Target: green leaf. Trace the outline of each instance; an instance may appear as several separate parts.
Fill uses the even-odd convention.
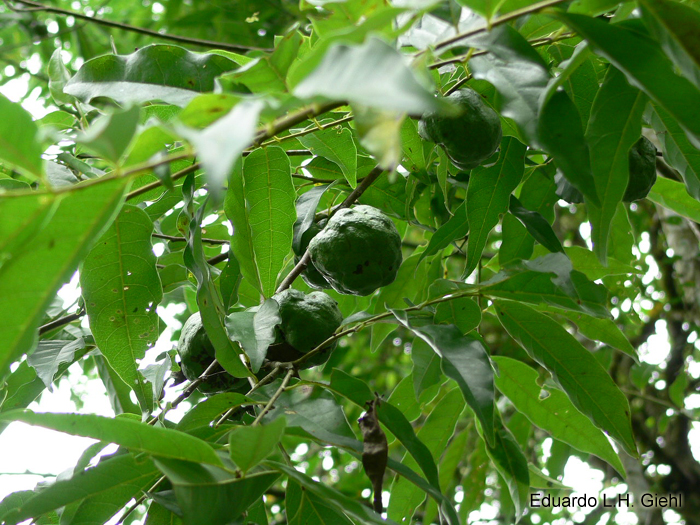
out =
[[[470,275],[477,267],[492,228],[498,223],[500,216],[508,210],[510,194],[515,190],[522,178],[524,170],[524,158],[526,147],[516,139],[511,137],[505,137],[501,145],[501,151],[497,162],[492,166],[475,168],[471,173],[466,199],[467,217],[470,226],[467,244],[467,265],[462,275],[463,279]]]
[[[556,91],[543,105],[540,111],[537,131],[541,142],[545,148],[553,157],[556,164],[560,169],[566,179],[586,197],[587,201],[595,204],[599,201],[591,168],[590,153],[584,135],[580,117],[577,109],[565,91]]]
[[[76,74],[65,84],[64,93],[74,96],[83,102],[95,104],[106,98],[111,99],[121,105],[136,104],[157,100],[183,107],[200,92],[214,91],[214,78],[236,67],[234,62],[219,55],[194,53],[180,47],[168,44],[153,44],[144,47],[129,55],[106,55],[86,61]]]
[[[445,375],[456,381],[461,390],[465,400],[482,423],[488,441],[493,444],[494,432],[494,420],[495,414],[493,372],[489,356],[483,343],[478,339],[463,335],[454,325],[428,325],[419,327],[410,325],[407,314],[403,311],[393,310],[395,317],[407,328],[427,343],[442,358],[442,369]]]
[[[356,186],[357,174],[357,150],[350,129],[341,126],[337,128],[326,129],[302,136],[298,139],[302,145],[310,150],[316,155],[331,161],[339,166],[347,182],[354,188]]]
[[[557,78],[557,84],[563,88],[577,107],[584,129],[588,122],[594,98],[599,88],[599,84],[593,58],[588,45],[585,41],[575,46],[564,41],[551,46],[547,50],[548,54],[559,61],[559,66],[563,71]]]
[[[252,143],[258,122],[258,117],[263,107],[262,101],[244,101],[239,103],[228,113],[201,131],[181,125],[175,125],[175,130],[193,145],[201,159],[207,178],[209,191],[216,197],[229,178],[232,168],[244,149]]]
[[[587,41],[605,58],[626,75],[630,84],[641,89],[654,101],[673,115],[684,129],[689,139],[696,147],[700,147],[700,90],[683,77],[677,75],[670,60],[664,55],[657,43],[643,32],[643,27],[637,23],[629,25],[617,24],[610,24],[602,20],[574,14],[564,14],[559,12],[557,16]]]
[[[370,523],[378,525],[398,525],[393,520],[389,519],[385,520],[370,508],[352,498],[351,499],[335,489],[321,483],[315,481],[310,477],[298,471],[292,467],[279,463],[266,460],[265,465],[287,475],[292,480],[300,485],[323,501],[336,512],[340,514],[345,513],[356,519],[361,523]]]
[[[139,121],[140,110],[138,106],[134,106],[124,111],[116,111],[110,115],[102,116],[91,124],[87,131],[78,135],[76,142],[85,146],[99,156],[117,165],[130,143],[136,131]]]
[[[592,224],[592,238],[594,251],[602,263],[606,265],[611,224],[618,205],[622,200],[629,182],[629,150],[641,136],[641,118],[648,98],[641,91],[630,86],[622,73],[614,67],[610,67],[594,101],[586,136],[591,155],[591,164],[600,206],[591,203],[588,213]]]
[[[610,434],[630,455],[637,456],[636,446],[632,432],[629,406],[627,399],[595,357],[561,326],[550,318],[522,304],[498,301],[495,305],[499,320],[508,332],[532,358],[551,373],[554,380],[567,394],[574,405],[598,426]]]
[[[686,218],[696,222],[700,222],[700,202],[689,195],[685,187],[682,183],[661,177],[658,177],[647,198],[655,203],[673,211]]]
[[[274,294],[278,276],[292,247],[293,227],[296,218],[295,199],[295,192],[291,176],[289,157],[280,147],[272,146],[253,151],[244,161],[243,170],[245,199],[248,210],[248,222],[252,235],[252,245],[264,295],[269,298]]]
[[[405,115],[394,111],[387,111],[356,105],[353,108],[354,120],[361,144],[376,160],[379,167],[387,170],[391,170],[398,166],[402,156],[401,131]]]
[[[321,199],[327,190],[331,188],[335,183],[328,184],[330,185],[317,186],[302,194],[296,201],[295,207],[296,209],[296,220],[293,226],[293,250],[296,255],[302,255],[301,240],[305,232],[311,227],[314,222],[316,211]],[[321,157],[315,157],[314,160],[321,159]]]
[[[488,20],[492,19],[501,6],[507,1],[505,0],[458,0],[459,4],[464,6],[483,16]]]
[[[0,162],[7,163],[9,167],[14,167],[32,179],[37,179],[43,177],[43,169],[41,156],[43,149],[41,142],[36,139],[38,129],[29,113],[23,109],[19,103],[14,103],[0,93],[0,114],[4,115],[0,123]]]
[[[583,273],[574,270],[570,260],[562,252],[548,254],[531,261],[524,261],[511,265],[482,285],[481,292],[488,296],[535,304],[547,304],[568,310],[581,312],[601,318],[610,318],[611,315],[607,309],[607,291],[603,286],[590,282]]]
[[[252,404],[254,402],[242,394],[236,393],[222,393],[211,396],[199,403],[188,411],[178,423],[176,428],[181,431],[185,432],[202,427],[208,427],[213,420],[230,409],[246,404]]]
[[[538,145],[537,121],[540,100],[549,80],[549,74],[542,59],[521,34],[515,29],[506,25],[499,25],[487,33],[476,37],[467,41],[476,47],[488,50],[489,54],[472,58],[468,63],[474,78],[486,80],[494,86],[502,98],[499,109],[502,116],[513,119],[530,145]]]
[[[636,351],[628,339],[614,321],[610,319],[600,319],[583,314],[553,309],[547,309],[548,313],[553,313],[564,316],[578,327],[579,332],[587,338],[593,341],[599,341],[619,350],[627,354],[638,364],[639,360]]]
[[[514,195],[510,195],[509,212],[518,219],[531,235],[536,240],[551,252],[563,252],[564,249],[551,226],[543,216],[537,212],[526,209]]]
[[[255,426],[236,426],[229,433],[229,451],[231,458],[244,473],[246,472],[266,458],[276,447],[284,433],[286,425],[286,420],[282,417],[272,421],[268,424]]]
[[[660,0],[640,0],[639,4],[641,8],[642,18],[652,34],[660,44],[666,54],[680,70],[686,78],[694,82],[700,88],[700,12],[691,6],[676,1]]]
[[[165,458],[159,458],[154,461],[158,467],[168,478],[173,485],[178,503],[183,512],[183,524],[188,525],[220,525],[230,523],[237,518],[251,505],[258,500],[279,477],[279,473],[272,471],[257,472],[241,478],[221,468]]]
[[[154,344],[159,335],[159,318],[155,310],[162,298],[162,288],[156,268],[156,258],[152,250],[151,239],[153,224],[147,214],[137,206],[125,205],[110,228],[99,240],[83,262],[80,278],[82,292],[93,336],[102,353],[121,378],[135,391],[144,412],[152,410],[153,398],[149,388],[139,370],[137,361],[143,358],[147,349]]]
[[[140,416],[142,412],[138,404],[132,401],[131,396],[133,389],[128,385],[124,381],[110,365],[102,355],[95,355],[94,360],[98,375],[104,386],[112,408],[116,414],[128,413]]]
[[[413,367],[411,375],[413,379],[414,393],[416,398],[423,392],[442,381],[442,375],[440,363],[440,358],[425,341],[420,338],[416,337],[413,341],[411,349],[411,356],[413,363]]]
[[[136,459],[132,454],[124,454],[104,459],[96,466],[80,472],[68,479],[59,480],[51,485],[33,493],[32,497],[25,501],[7,514],[3,514],[0,507],[0,520],[4,519],[11,523],[18,523],[27,519],[37,517],[64,506],[87,498],[98,497],[109,494],[113,491],[135,486],[141,487],[156,475],[157,471],[152,462],[146,458]]]
[[[59,368],[62,363],[72,363],[76,352],[85,348],[85,341],[81,337],[72,341],[58,340],[54,340],[40,341],[35,351],[27,357],[27,363],[36,370],[37,377],[39,377],[50,392],[53,391],[52,385],[53,379]]]
[[[4,249],[0,257],[0,356],[0,377],[4,377],[11,362],[33,350],[37,327],[44,315],[44,311],[55,298],[57,291],[69,278],[101,232],[111,223],[121,204],[128,185],[127,181],[116,179],[79,187],[59,199],[49,194],[37,193],[0,198],[0,231],[7,231],[4,225],[16,227],[27,228],[36,235],[24,238],[28,243],[11,252],[5,252],[4,235],[0,235],[0,248]],[[58,205],[52,216],[41,207]],[[20,240],[15,234],[9,239]]]
[[[255,311],[234,312],[226,318],[226,327],[231,339],[238,342],[243,348],[250,361],[252,370],[257,373],[267,354],[268,347],[274,342],[277,334],[276,327],[282,322],[279,313],[279,307],[276,301],[272,299],[268,299]]]
[[[586,417],[578,411],[564,393],[554,388],[541,387],[538,383],[538,372],[525,364],[507,357],[495,356],[494,360],[498,366],[499,374],[495,379],[497,388],[512,402],[516,409],[525,415],[534,424],[550,433],[552,437],[569,444],[580,451],[594,454],[610,464],[620,473],[624,475],[625,471],[620,459],[603,432]]]
[[[607,266],[602,264],[593,252],[581,246],[571,246],[564,249],[565,253],[570,260],[574,269],[584,274],[589,280],[594,281],[601,279],[606,276],[613,275],[624,275],[639,274],[642,272],[638,268],[625,264],[614,258],[608,256]],[[535,250],[535,255],[544,255],[544,250]]]
[[[447,247],[453,242],[466,236],[469,232],[469,222],[467,216],[467,211],[466,202],[462,202],[457,208],[451,218],[436,230],[430,238],[428,245],[425,250],[421,253],[421,258],[427,257],[435,254]]]
[[[182,520],[170,510],[159,504],[155,500],[149,505],[148,512],[144,525],[182,525]]]
[[[680,173],[685,183],[688,193],[697,200],[700,200],[700,151],[692,145],[676,120],[667,112],[666,110],[651,102],[647,116],[648,120],[655,132],[663,153],[663,159]]]
[[[240,356],[243,352],[239,345],[229,338],[225,325],[225,317],[226,313],[219,292],[213,281],[211,268],[206,258],[202,244],[202,230],[201,226],[206,210],[206,202],[195,213],[193,200],[195,190],[194,175],[190,174],[186,178],[182,188],[184,204],[180,217],[187,223],[187,243],[184,250],[183,259],[186,266],[195,277],[197,281],[197,303],[205,330],[215,350],[216,359],[226,371],[235,377],[249,377],[251,373],[241,360]]]
[[[265,422],[272,422],[280,418],[285,417],[287,426],[286,433],[316,439],[323,443],[353,448],[357,445],[361,448],[346,418],[342,408],[331,393],[323,389],[315,389],[310,393],[298,388],[282,394],[275,403],[275,408],[268,413],[264,419]],[[267,402],[279,386],[280,380],[250,395],[261,402]]]
[[[481,313],[481,309],[477,303],[471,297],[462,297],[439,303],[435,306],[435,322],[441,324],[452,324],[456,326],[462,334],[466,334],[479,326],[482,318]],[[432,282],[429,289],[429,294],[430,298],[442,297],[456,292],[463,291],[464,287],[459,285],[453,281],[439,279]]]
[[[525,209],[537,213],[551,224],[554,219],[554,204],[558,199],[555,190],[556,186],[548,170],[554,170],[545,166],[532,172],[520,189],[519,200]],[[511,262],[522,259],[526,260],[531,258],[534,245],[534,238],[528,232],[525,226],[513,214],[507,214],[502,220],[502,243],[498,253],[498,263],[502,267]]]
[[[301,98],[320,96],[334,100],[359,104],[367,106],[419,115],[438,108],[437,99],[419,82],[411,69],[405,64],[403,56],[392,46],[377,37],[370,37],[364,44],[357,46],[335,44],[328,50],[319,66],[298,84],[294,89],[294,95]]]
[[[0,420],[9,421],[20,421],[30,425],[43,427],[74,435],[87,437],[101,441],[114,443],[135,451],[142,451],[157,456],[205,463],[213,465],[222,465],[221,461],[209,444],[199,439],[179,431],[144,424],[129,417],[121,417],[113,418],[87,414],[59,413],[37,413],[27,410],[13,410],[0,414]]]
[[[253,235],[249,219],[249,210],[245,198],[245,188],[241,161],[235,163],[229,181],[229,185],[224,202],[224,208],[227,218],[231,221],[234,231],[231,241],[231,249],[239,262],[244,281],[260,292],[262,291],[261,279],[255,259],[253,240]]]
[[[305,490],[298,484],[288,480],[285,496],[285,508],[288,525],[352,525],[352,522],[341,512],[329,504],[322,498],[309,491]]]
[[[443,397],[431,412],[426,419],[417,435],[418,439],[428,444],[428,448],[434,457],[440,457],[453,433],[458,419],[464,408],[460,390],[455,388]],[[391,488],[391,497],[387,511],[388,517],[397,521],[411,520],[415,512],[427,495],[413,484],[409,484],[408,480],[397,478]],[[406,455],[402,461],[407,466],[412,468],[416,465],[415,461]]]
[[[516,523],[520,520],[527,506],[530,488],[530,480],[527,460],[519,445],[508,428],[504,426],[499,422],[499,427],[496,431],[495,442],[493,446],[487,444],[486,452],[499,473],[505,481],[512,501],[515,507]]]
[[[69,80],[71,75],[64,63],[61,56],[63,49],[57,48],[53,53],[48,63],[48,72],[49,80],[48,85],[51,96],[57,104],[64,104],[68,105],[74,103],[74,99],[71,95],[66,95],[63,91],[65,85]]]
[[[410,119],[404,119],[401,128],[401,142],[404,158],[403,165],[408,171],[415,172],[426,168],[426,160],[423,147],[424,143],[418,134],[417,129],[417,121]]]

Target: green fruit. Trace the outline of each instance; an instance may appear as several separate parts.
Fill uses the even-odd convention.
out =
[[[656,170],[656,149],[652,142],[642,136],[633,146],[630,150],[629,155],[629,170],[630,174],[629,181],[626,191],[623,198],[623,202],[630,202],[646,198],[656,180],[657,175]]]
[[[182,328],[177,350],[180,357],[180,366],[185,377],[191,381],[196,380],[208,367],[215,360],[215,350],[203,326],[200,313],[198,312],[189,317]],[[241,387],[247,390],[248,384],[245,379],[235,378],[219,367],[213,376],[200,383],[198,388],[201,392],[207,394],[230,391]]]
[[[499,115],[483,101],[482,97],[474,90],[466,88],[453,93],[446,98],[457,104],[462,112],[456,116],[445,116],[437,114],[428,114],[419,121],[418,132],[423,139],[440,145],[454,165],[462,170],[469,170],[478,166],[488,159],[496,151],[500,144],[502,136],[502,129]]]
[[[301,276],[308,286],[318,290],[331,288],[330,284],[316,268],[311,261],[302,273]],[[297,264],[308,247],[310,242],[323,228],[326,224],[328,220],[324,219],[316,223],[314,223],[302,234],[298,253],[295,249],[296,256],[295,259],[295,264]]]
[[[646,198],[656,180],[656,149],[652,142],[642,136],[631,148],[628,155],[629,165],[629,181],[622,200],[627,203]],[[566,180],[561,172],[557,171],[554,180],[557,186],[556,193],[560,198],[572,204],[584,202],[583,195],[570,183]]]
[[[307,294],[295,289],[288,289],[276,294],[272,297],[279,305],[279,313],[281,320],[278,330],[278,339],[268,350],[267,359],[274,361],[281,361],[286,362],[295,360],[318,346],[331,336],[342,323],[343,316],[338,307],[337,302],[324,292],[312,292]],[[327,360],[332,350],[338,345],[336,341],[324,351],[314,356],[303,364],[308,368],[321,364]]]
[[[333,288],[340,293],[365,296],[394,281],[402,261],[401,237],[392,221],[380,211],[370,206],[359,205],[352,208],[346,208],[339,211],[329,220],[325,228],[310,241],[309,248],[313,264]]]

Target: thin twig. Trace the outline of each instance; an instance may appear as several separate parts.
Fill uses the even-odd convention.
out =
[[[40,11],[67,16],[93,23],[149,36],[159,39],[211,48],[233,51],[272,51],[272,49],[236,44],[232,44],[169,34],[113,21],[93,17],[77,12],[44,5],[40,3],[29,0],[11,0],[17,3],[30,6],[33,9],[19,9],[11,7],[9,0],[6,0],[6,4],[14,11],[22,12],[27,11],[35,12]]]
[[[260,413],[253,422],[250,426],[255,426],[259,425],[264,416],[272,409],[274,404],[279,398],[286,388],[290,380],[294,373],[295,369],[292,367],[290,367],[284,377],[281,384],[265,406],[263,408]]]
[[[245,395],[248,396],[258,389],[266,384],[270,383],[284,368],[282,365],[277,365],[269,374],[255,384],[251,388]],[[218,427],[232,415],[236,411],[238,407],[235,407],[230,409],[225,413],[220,418],[215,424],[215,428]]]
[[[480,26],[471,30],[456,35],[436,44],[434,48],[437,51],[460,41],[482,33],[488,32],[493,27],[509,22],[527,14],[531,14],[562,3],[568,0],[545,0],[520,9],[515,10],[502,16],[496,18],[486,25]]]
[[[47,333],[53,330],[69,324],[74,321],[78,320],[85,314],[85,310],[80,310],[80,311],[54,320],[44,325],[40,326],[38,330],[39,336],[45,335]]]
[[[276,137],[261,144],[261,146],[273,145],[283,141],[313,133],[317,131],[321,131],[342,123],[350,121],[354,118],[351,114],[347,116],[328,123],[312,127],[308,129],[287,135],[278,138]]]
[[[154,233],[151,236],[161,239],[167,240],[173,242],[187,242],[187,239],[185,237],[181,237],[162,234]],[[207,238],[203,238],[200,240],[204,243],[219,245],[223,245],[230,244],[230,241],[226,240],[214,239]]]
[[[177,407],[182,402],[188,398],[200,384],[204,381],[216,370],[219,365],[218,361],[215,358],[210,365],[206,369],[198,378],[191,382],[189,386],[165,409],[157,416],[148,421],[148,425],[154,425],[157,421],[171,410]]]
[[[135,502],[121,517],[116,525],[121,525],[131,513],[133,513],[137,507],[145,501],[147,494],[153,492],[166,478],[165,476],[161,476],[154,484],[151,488],[138,499]]]

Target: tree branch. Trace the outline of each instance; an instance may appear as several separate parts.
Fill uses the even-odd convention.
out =
[[[290,367],[284,377],[281,384],[253,422],[250,426],[255,426],[259,425],[263,417],[272,409],[274,404],[279,398],[286,388],[295,370],[293,367]]]
[[[159,39],[211,48],[233,51],[272,51],[272,49],[219,42],[168,34],[131,25],[93,17],[77,12],[44,5],[40,3],[29,0],[11,0],[17,3],[29,6],[31,6],[31,9],[23,9],[13,8],[10,4],[10,0],[5,0],[8,7],[14,11],[23,12],[36,12],[40,11],[57,14],[64,16],[69,16],[92,23],[105,26],[145,35]]]
[[[496,18],[487,24],[454,36],[436,44],[434,48],[437,51],[463,40],[482,33],[488,32],[491,28],[511,21],[525,15],[535,13],[544,9],[563,3],[568,0],[545,0],[517,10]]]

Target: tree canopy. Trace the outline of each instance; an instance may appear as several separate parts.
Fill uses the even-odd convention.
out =
[[[544,523],[700,523],[700,455],[690,437],[700,418],[700,359],[696,345],[700,321],[700,6],[697,1],[649,0],[349,0],[187,1],[6,0],[0,7],[0,275],[0,432],[15,421],[94,439],[71,471],[0,500],[0,523],[246,525]],[[572,496],[562,477],[567,463],[579,459],[600,472],[605,495],[629,494],[635,506],[535,505],[532,498]],[[115,417],[85,413],[74,407],[58,413],[39,412],[37,402],[76,373],[102,385]],[[644,495],[681,496],[682,505],[644,504]],[[77,285],[80,298],[67,303],[58,292]]]

